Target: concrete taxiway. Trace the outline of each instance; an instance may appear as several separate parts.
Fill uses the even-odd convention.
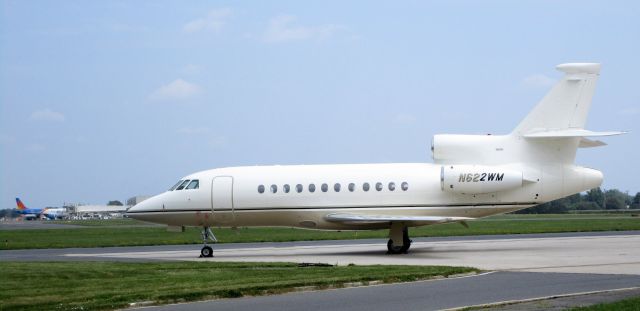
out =
[[[430,310],[451,308],[513,300],[530,299],[551,296],[626,289],[633,288],[637,295],[640,283],[640,231],[624,232],[604,232],[425,238],[415,238],[408,255],[385,255],[385,240],[312,241],[303,242],[224,244],[214,245],[214,258],[198,258],[200,245],[193,245],[66,249],[26,250],[0,251],[0,260],[40,260],[159,261],[278,261],[341,264],[389,264],[470,266],[493,272],[470,277],[323,291],[316,291],[272,296],[221,300],[156,307],[163,310],[252,310],[259,307],[263,310],[292,310],[302,308],[312,310],[328,309],[343,310],[372,310],[396,308]]]
[[[628,274],[640,275],[640,233],[630,233],[570,234],[513,236],[473,239],[448,239],[439,241],[435,239],[415,239],[409,253],[404,255],[387,255],[384,251],[384,240],[352,241],[325,241],[313,243],[271,243],[267,245],[253,244],[248,247],[242,244],[225,245],[214,249],[215,258],[197,258],[198,250],[195,245],[190,250],[180,249],[105,249],[101,252],[93,250],[91,252],[68,250],[62,255],[66,257],[83,258],[100,258],[108,260],[143,260],[220,261],[315,262],[343,265],[352,263],[361,265],[378,264],[407,265],[440,265],[471,266],[485,270],[500,271],[556,272],[571,273]]]

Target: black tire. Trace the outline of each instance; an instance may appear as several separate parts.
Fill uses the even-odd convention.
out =
[[[408,230],[406,227],[403,233],[403,246],[404,250],[403,253],[407,253],[411,245],[412,241],[413,240],[409,239]]]
[[[204,246],[201,250],[201,256],[199,257],[205,257],[205,258],[209,257],[213,257],[213,249],[209,246]]]
[[[403,241],[404,245],[400,246],[398,246],[394,245],[392,240],[390,238],[387,244],[388,250],[387,254],[403,254],[407,253],[407,252],[410,247],[410,240],[407,239]]]

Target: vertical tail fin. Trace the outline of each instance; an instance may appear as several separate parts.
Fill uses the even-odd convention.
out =
[[[512,134],[523,136],[529,133],[570,129],[584,129],[592,98],[601,66],[597,63],[568,63],[559,65],[556,68],[566,74],[537,105],[514,130]]]
[[[17,209],[19,210],[23,210],[27,209],[25,205],[23,203],[19,198],[16,198]]]
[[[597,63],[569,63],[559,65],[555,67],[566,74],[522,121],[512,132],[510,136],[524,137],[536,151],[532,158],[536,162],[549,162],[574,164],[577,148],[605,145],[601,142],[588,140],[583,137],[616,135],[624,132],[593,132],[584,129],[601,66]]]

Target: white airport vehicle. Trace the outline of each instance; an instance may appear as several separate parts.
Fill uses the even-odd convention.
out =
[[[598,63],[570,63],[557,66],[565,75],[512,132],[505,135],[434,135],[432,142],[433,163],[264,166],[219,168],[195,173],[183,178],[167,191],[137,204],[128,210],[127,215],[132,218],[164,224],[176,229],[186,226],[203,226],[203,246],[201,256],[212,257],[212,248],[206,244],[208,239],[216,241],[209,227],[280,226],[327,230],[364,230],[389,229],[388,252],[393,254],[406,253],[411,243],[408,232],[409,227],[455,222],[465,225],[467,220],[518,210],[598,187],[602,183],[603,175],[599,170],[574,165],[577,148],[604,146],[603,141],[587,138],[621,134],[625,132],[595,132],[584,129],[600,68]]]

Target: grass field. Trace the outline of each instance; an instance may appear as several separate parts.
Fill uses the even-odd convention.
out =
[[[586,307],[579,307],[570,309],[570,311],[640,311],[640,297],[635,297],[633,298],[625,299],[617,302],[600,304],[595,305]]]
[[[433,266],[356,266],[302,267],[288,263],[221,263],[215,262],[161,263],[53,262],[0,262],[0,310],[101,310],[128,307],[130,303],[147,302],[158,304],[249,295],[260,295],[287,292],[299,287],[312,286],[318,288],[343,287],[345,283],[379,281],[387,283],[411,281],[478,271],[474,268]]]
[[[0,230],[0,249],[56,248],[77,247],[94,247],[185,244],[201,244],[199,228],[189,228],[183,233],[167,232],[163,226],[154,226],[131,220],[111,221],[95,222],[86,228],[27,230]],[[627,215],[505,215],[487,218],[469,222],[469,229],[457,224],[449,224],[411,228],[410,233],[412,237],[431,236],[451,236],[561,232],[610,231],[640,230],[640,218]],[[263,228],[213,229],[220,243],[319,240],[371,238],[386,238],[388,230],[370,231],[346,231],[342,232],[309,230],[290,228]],[[70,224],[84,224],[81,220]]]

